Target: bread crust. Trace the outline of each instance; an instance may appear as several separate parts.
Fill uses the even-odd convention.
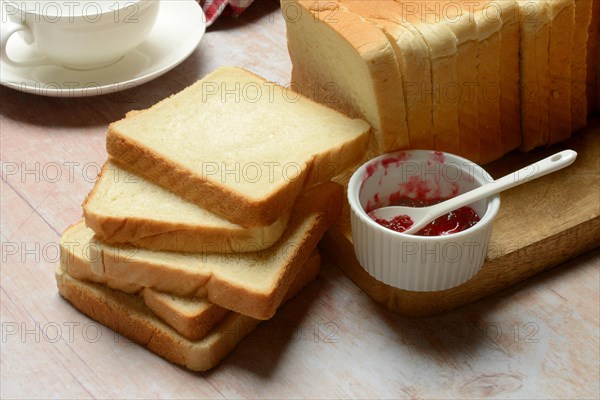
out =
[[[459,122],[459,135],[460,155],[475,162],[479,160],[479,138],[478,130],[479,108],[479,100],[474,89],[478,81],[479,71],[479,45],[477,24],[472,21],[474,16],[470,11],[476,11],[462,8],[461,3],[469,0],[461,0],[457,3],[461,6],[462,15],[457,16],[458,22],[449,24],[458,40],[457,49],[458,54],[457,65],[457,78],[460,89],[460,97],[458,102]]]

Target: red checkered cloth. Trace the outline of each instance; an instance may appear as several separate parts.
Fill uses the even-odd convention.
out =
[[[200,4],[202,7],[206,17],[206,25],[210,26],[220,15],[224,15],[237,17],[250,6],[253,0],[199,0]]]

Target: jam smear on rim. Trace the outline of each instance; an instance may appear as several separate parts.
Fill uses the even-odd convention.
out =
[[[434,220],[415,234],[421,236],[438,236],[447,235],[463,231],[475,225],[480,219],[477,213],[471,207],[465,206],[451,212]],[[405,215],[401,215],[389,220],[385,220],[374,218],[374,221],[387,228],[399,232],[403,232],[412,226],[413,222],[409,216]],[[426,200],[406,198],[402,198],[396,200],[392,205],[415,207],[424,207],[436,204],[447,199],[430,199]]]

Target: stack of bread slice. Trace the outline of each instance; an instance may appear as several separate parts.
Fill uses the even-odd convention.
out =
[[[131,113],[108,127],[107,148],[110,157],[84,203],[84,219],[68,228],[61,237],[61,262],[56,274],[60,293],[79,310],[169,360],[197,371],[214,367],[256,324],[273,316],[279,306],[317,276],[320,259],[316,247],[323,234],[338,216],[342,205],[343,187],[328,181],[340,171],[357,164],[364,156],[370,127],[362,120],[352,119],[239,68],[225,67],[217,70],[190,87],[144,111]]]
[[[599,7],[594,0],[411,0],[280,0],[287,23],[288,46],[293,65],[292,80],[302,93],[350,115],[364,118],[371,123],[376,133],[370,147],[373,155],[400,149],[437,149],[457,154],[482,164],[492,161],[517,148],[525,151],[565,140],[576,130],[585,125],[589,104],[595,103],[598,62],[597,44]]]

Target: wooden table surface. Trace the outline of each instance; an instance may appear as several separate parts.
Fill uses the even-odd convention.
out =
[[[144,108],[194,82],[220,65],[238,65],[282,84],[289,83],[291,66],[286,48],[285,27],[276,2],[258,0],[240,19],[221,19],[206,34],[197,50],[175,70],[138,88],[99,97],[75,99],[40,97],[2,88],[0,117],[2,173],[1,192],[1,356],[1,398],[344,398],[598,398],[600,394],[600,308],[599,291],[600,251],[594,251],[498,294],[445,315],[423,319],[409,319],[386,312],[359,289],[335,266],[335,260],[324,263],[320,277],[269,321],[263,323],[214,370],[197,374],[173,365],[78,313],[58,295],[53,273],[58,257],[58,242],[61,231],[81,217],[80,206],[105,158],[106,125],[131,109]]]

